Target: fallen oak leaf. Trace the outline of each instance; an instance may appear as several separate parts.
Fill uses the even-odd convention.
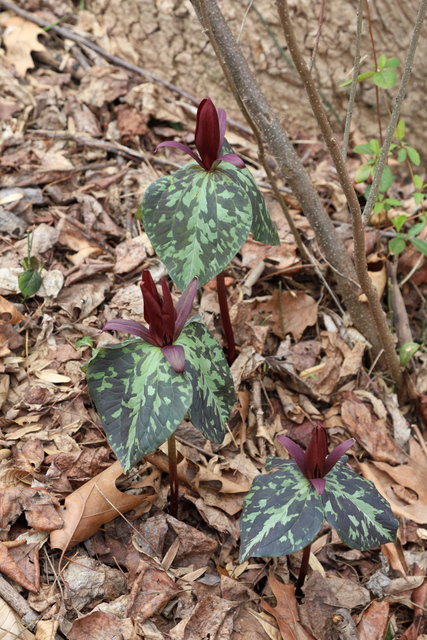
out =
[[[66,498],[64,505],[57,508],[58,513],[64,521],[63,529],[52,531],[50,538],[52,548],[59,548],[64,552],[75,545],[87,539],[99,530],[102,525],[116,518],[118,514],[122,514],[139,506],[143,501],[154,502],[157,497],[157,491],[146,492],[140,495],[129,495],[120,491],[116,488],[115,482],[122,473],[121,464],[117,460],[115,463],[80,487]],[[147,481],[147,486],[153,488],[151,483],[148,476]]]
[[[363,614],[362,618],[357,626],[357,630],[360,640],[384,640],[387,631],[389,615],[389,603],[384,601],[374,601],[371,604]]]
[[[12,303],[2,296],[0,296],[0,324],[13,324],[11,325],[19,324],[25,318]]]
[[[25,574],[9,554],[9,549],[0,541],[0,571],[5,575],[12,579],[26,589],[36,594],[38,590],[32,582],[28,580]]]
[[[261,602],[262,607],[270,614],[274,616],[278,624],[283,640],[313,640],[312,636],[309,635],[300,624],[297,609],[297,605],[295,595],[295,591],[293,585],[286,585],[281,583],[275,576],[271,569],[268,578],[269,582],[277,601],[277,607],[271,607],[264,599]]]
[[[46,50],[44,46],[38,40],[38,35],[46,35],[45,31],[40,28],[31,22],[17,16],[11,16],[9,13],[5,12],[0,15],[0,23],[5,29],[3,36],[3,42],[7,53],[7,57],[14,66],[18,76],[22,78],[25,76],[27,70],[35,66],[30,52],[41,52]]]

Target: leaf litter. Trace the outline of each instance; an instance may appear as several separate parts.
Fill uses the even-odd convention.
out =
[[[144,322],[138,287],[142,269],[149,269],[157,285],[166,273],[135,214],[149,183],[184,162],[177,152],[153,156],[156,145],[174,136],[192,144],[195,124],[190,110],[162,85],[145,81],[78,46],[68,44],[11,12],[0,13],[4,56],[0,70],[0,409],[0,572],[21,590],[29,607],[43,616],[37,626],[37,638],[51,638],[59,633],[74,638],[104,638],[106,628],[118,638],[272,640],[422,638],[426,632],[425,605],[427,498],[425,494],[427,467],[423,411],[427,390],[424,353],[412,362],[421,419],[414,404],[401,406],[381,376],[371,373],[364,341],[340,314],[310,265],[303,265],[294,240],[258,166],[255,143],[230,129],[229,141],[251,161],[279,235],[281,244],[273,249],[249,238],[226,271],[226,287],[239,352],[231,371],[239,399],[231,415],[223,444],[211,444],[185,419],[177,430],[180,521],[168,516],[167,447],[162,447],[124,475],[109,446],[90,401],[81,365],[89,359],[91,348],[118,343],[115,335],[99,332],[105,323],[119,318]],[[373,482],[401,519],[399,543],[364,552],[349,550],[325,523],[313,548],[304,604],[296,602],[290,574],[297,574],[302,554],[274,560],[252,558],[239,565],[239,518],[244,498],[255,476],[263,472],[266,454],[287,456],[276,435],[286,435],[305,447],[318,420],[325,424],[332,447],[353,436],[357,442],[350,466]],[[347,232],[342,196],[328,161],[312,155],[308,166],[344,236]],[[199,291],[192,313],[202,312],[206,325],[223,346],[215,280]],[[23,303],[18,281],[27,252],[27,231],[32,237],[32,254],[43,265],[41,288]],[[0,626],[5,637],[36,637],[20,623],[22,612],[0,599]],[[313,232],[294,198],[285,194],[297,228],[325,273],[327,268],[313,243]],[[410,291],[411,279],[402,289],[414,336],[420,337],[422,308]],[[42,11],[35,1],[32,13],[56,21],[76,11],[69,1]],[[93,32],[102,46],[109,39],[88,9],[79,13],[79,27]],[[370,238],[370,259],[384,261],[382,241]],[[409,247],[398,266],[409,274],[415,259]],[[421,270],[413,278],[422,296],[427,292]]]

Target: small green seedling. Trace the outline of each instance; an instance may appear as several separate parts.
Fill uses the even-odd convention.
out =
[[[43,270],[45,263],[40,266],[39,260],[35,256],[31,256],[32,241],[33,237],[32,234],[30,240],[30,233],[27,231],[27,257],[22,260],[24,271],[20,275],[18,279],[18,285],[21,292],[24,296],[23,300],[24,302],[31,296],[38,292],[42,283],[41,271]]]
[[[359,476],[346,465],[347,457],[342,455],[356,442],[350,439],[337,446],[328,456],[327,431],[322,425],[317,425],[305,452],[287,436],[278,436],[278,440],[283,444],[293,459],[288,461],[277,457],[268,457],[266,466],[267,470],[277,469],[269,474],[256,477],[249,492],[245,498],[240,524],[241,538],[240,563],[250,557],[276,557],[293,553],[303,549],[308,563],[310,546],[326,519],[335,529],[343,542],[351,548],[365,550],[395,540],[398,524],[387,501],[379,494],[373,483]],[[307,569],[307,565],[304,561],[297,585],[301,588]]]
[[[396,230],[396,237],[391,239],[389,243],[389,248],[390,252],[396,255],[402,253],[405,248],[408,241],[423,255],[427,256],[427,242],[424,240],[417,237],[424,229],[427,223],[427,214],[422,214],[420,221],[412,226],[407,233],[402,233],[402,228],[407,220],[406,216],[402,214],[391,219],[391,221]]]
[[[372,64],[372,71],[366,72],[358,75],[357,81],[360,82],[371,78],[376,86],[383,89],[389,89],[395,86],[397,79],[396,72],[393,70],[400,65],[400,61],[396,57],[387,58],[382,54],[378,60],[378,64],[376,70]],[[353,79],[349,79],[339,86],[344,87],[351,85]]]
[[[413,342],[409,342],[404,344],[400,347],[399,352],[400,363],[403,368],[408,364],[412,357],[420,348],[420,344]]]

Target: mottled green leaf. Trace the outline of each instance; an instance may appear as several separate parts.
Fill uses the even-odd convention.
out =
[[[244,188],[251,202],[252,210],[252,229],[253,239],[266,244],[275,245],[280,245],[280,240],[276,228],[272,220],[266,205],[264,198],[259,189],[252,174],[248,168],[240,169],[229,163],[221,163],[218,168],[223,171]],[[224,141],[221,154],[234,152],[226,139]]]
[[[204,325],[198,322],[190,322],[184,329],[175,344],[184,346],[186,360],[185,371],[191,381],[193,397],[189,413],[190,420],[202,433],[205,437],[214,442],[222,442],[225,434],[225,423],[228,419],[235,400],[233,380],[223,352],[215,338],[208,331]]]
[[[334,527],[342,541],[351,548],[364,550],[390,542],[395,541],[398,526],[398,522],[392,512],[389,504],[378,492],[372,482],[359,476],[340,460],[326,476],[325,489],[321,497],[324,508],[326,520]]]
[[[169,186],[162,183],[158,189],[163,191],[154,208],[154,202],[158,196],[158,191],[149,192],[144,198],[142,212],[145,229],[157,253],[166,266],[170,275],[182,291],[196,275],[201,286],[222,271],[247,239],[252,223],[252,206],[246,191],[221,169],[221,163],[216,171],[206,172],[195,163],[190,163],[173,174]]]
[[[313,486],[304,476],[293,460],[283,460],[280,464],[281,468],[270,474],[256,477],[249,492],[245,498],[240,524],[241,538],[240,563],[249,557],[276,557],[296,552],[309,544],[320,530],[324,521],[324,512],[321,498]]]
[[[138,338],[102,348],[86,365],[89,392],[95,404],[109,442],[120,462],[124,471],[129,469],[146,455],[154,450],[168,438],[183,419],[192,399],[192,385],[187,373],[178,374],[174,371],[158,347],[153,346]]]
[[[21,292],[26,298],[31,296],[35,294],[40,289],[42,282],[42,277],[39,271],[31,268],[20,274],[18,281],[19,288]]]
[[[152,214],[156,208],[164,192],[171,184],[173,180],[173,174],[160,177],[149,185],[145,192],[143,200],[136,213],[136,218],[141,219],[146,215]]]

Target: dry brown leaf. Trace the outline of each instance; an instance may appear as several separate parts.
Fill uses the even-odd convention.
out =
[[[213,595],[200,598],[192,614],[189,618],[183,620],[168,633],[172,640],[229,640],[233,626],[233,619],[236,608],[236,603],[231,602]]]
[[[272,329],[275,334],[281,338],[284,338],[286,334],[291,333],[295,341],[298,342],[306,328],[315,324],[317,320],[317,310],[318,304],[312,297],[305,293],[300,291],[292,292],[286,291],[282,292],[281,298],[279,303],[279,289],[275,289],[271,301],[264,306],[264,311],[271,315],[273,324]]]
[[[24,488],[13,486],[9,486],[4,488],[0,489],[0,529],[9,530],[10,524],[15,522],[22,512],[24,511],[29,526],[39,531],[49,531],[53,529],[57,529],[62,526],[62,521],[55,509],[55,500],[42,487],[34,488]]]
[[[34,62],[30,52],[39,52],[47,50],[38,40],[38,36],[47,34],[42,29],[31,22],[17,16],[11,16],[8,12],[0,14],[0,23],[5,29],[3,33],[3,43],[6,49],[7,57],[14,66],[18,76],[22,78],[25,76],[27,70],[34,67]]]
[[[307,633],[299,623],[295,593],[293,585],[286,585],[282,583],[275,577],[271,569],[268,577],[269,582],[277,601],[277,607],[272,607],[264,600],[261,601],[262,606],[265,610],[276,618],[283,640],[313,640],[312,636]]]
[[[14,305],[2,296],[0,296],[0,324],[13,324],[11,325],[19,324],[25,318],[18,310]]]
[[[384,640],[388,628],[389,604],[384,601],[374,601],[364,612],[361,620],[357,626],[360,640]]]
[[[387,431],[384,419],[377,419],[372,414],[369,408],[353,394],[346,394],[346,398],[341,407],[341,416],[344,423],[348,428],[350,433],[372,456],[375,460],[387,462],[394,464],[402,463],[406,460],[406,456],[390,436]]]
[[[364,477],[373,482],[378,490],[390,503],[395,514],[412,520],[419,524],[427,524],[427,460],[419,444],[412,437],[409,441],[410,451],[407,464],[399,465],[394,467],[382,462],[374,462],[375,466],[365,463],[360,463],[360,467]],[[402,486],[415,492],[416,500],[411,504],[407,504],[398,498],[392,487],[394,481]]]
[[[0,597],[0,620],[1,640],[15,640],[19,637],[20,640],[36,640],[36,637],[29,630],[25,629],[17,613]]]
[[[27,579],[26,575],[13,559],[9,553],[9,549],[0,541],[0,572],[6,575],[13,580],[29,591],[36,593],[38,590],[34,584]]]
[[[41,620],[37,623],[36,634],[36,640],[52,640],[54,639],[59,626],[59,622],[53,618],[49,620]]]
[[[185,523],[178,520],[167,514],[166,519],[168,524],[179,538],[179,546],[173,564],[176,567],[187,567],[192,566],[195,570],[206,566],[218,547],[217,541]]]
[[[106,640],[106,631],[108,628],[108,637],[120,640],[124,640],[124,636],[121,632],[123,621],[113,615],[100,611],[96,610],[75,620],[67,635],[75,640]]]
[[[93,535],[101,526],[117,517],[120,513],[124,513],[135,508],[145,500],[152,503],[156,498],[156,492],[148,492],[141,495],[130,495],[120,492],[116,487],[115,482],[122,472],[121,464],[117,460],[113,465],[75,491],[66,498],[64,506],[60,506],[57,510],[64,523],[63,529],[52,531],[50,539],[52,548],[59,548],[64,551]]]

